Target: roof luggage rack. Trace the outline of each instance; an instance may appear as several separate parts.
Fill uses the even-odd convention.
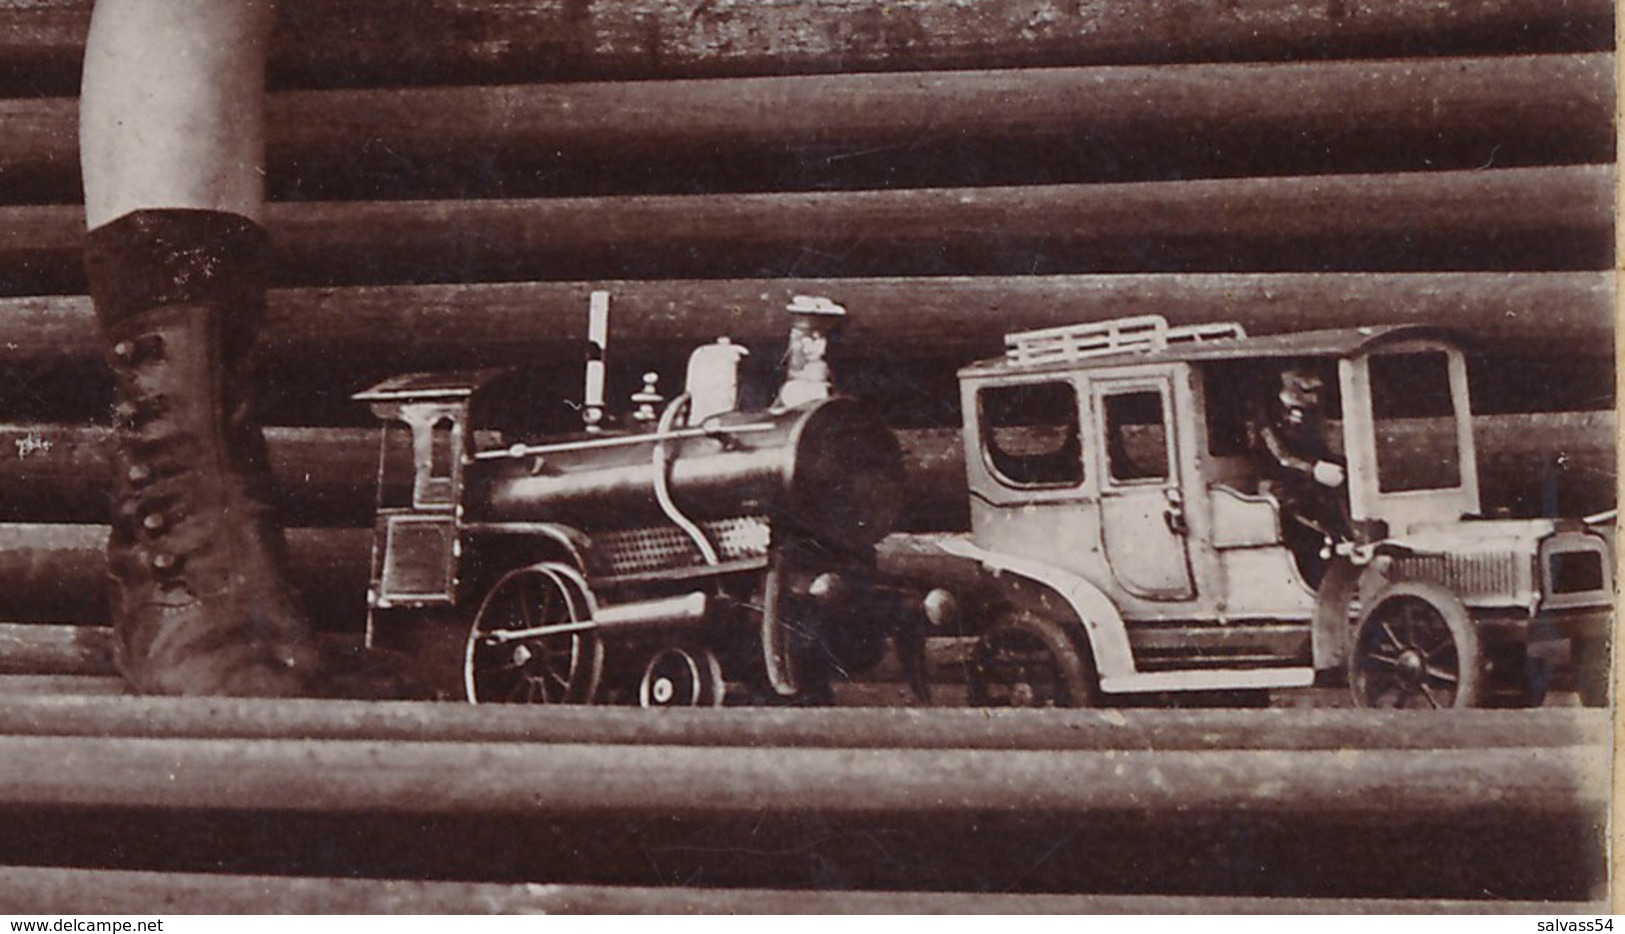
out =
[[[1240,323],[1231,322],[1171,327],[1162,315],[1143,315],[1008,334],[1006,338],[1006,357],[1017,366],[1030,366],[1055,362],[1072,362],[1090,358],[1132,353],[1148,353],[1166,349],[1170,343],[1238,339],[1248,336]]]

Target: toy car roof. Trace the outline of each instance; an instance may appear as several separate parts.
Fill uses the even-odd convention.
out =
[[[1008,334],[1006,338],[1007,350],[1005,356],[976,362],[960,370],[962,376],[995,374],[1001,372],[1038,372],[1108,367],[1141,362],[1198,362],[1226,360],[1342,357],[1362,354],[1380,345],[1409,340],[1423,340],[1455,345],[1463,341],[1458,333],[1437,326],[1404,324],[1367,326],[1251,336],[1237,323],[1171,326],[1158,314]]]

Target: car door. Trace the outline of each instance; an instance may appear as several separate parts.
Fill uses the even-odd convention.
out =
[[[1114,578],[1130,594],[1152,600],[1183,600],[1195,596],[1188,551],[1188,531],[1180,482],[1172,377],[1166,373],[1095,380],[1092,391],[1095,420],[1103,435],[1097,450],[1101,495],[1102,544]]]

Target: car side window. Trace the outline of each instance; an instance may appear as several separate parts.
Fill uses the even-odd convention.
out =
[[[1009,485],[1019,487],[1078,486],[1084,479],[1077,392],[1071,383],[1063,380],[983,388],[977,394],[980,433],[986,460],[999,479]]]
[[[1167,435],[1162,394],[1155,390],[1135,390],[1102,396],[1108,470],[1113,481],[1126,482],[1166,479],[1169,475]]]

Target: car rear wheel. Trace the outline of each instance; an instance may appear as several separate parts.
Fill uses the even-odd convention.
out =
[[[990,707],[1080,707],[1094,704],[1097,688],[1092,664],[1060,624],[1030,612],[1014,611],[1006,615],[979,640],[969,665],[968,698],[971,705]]]
[[[1461,601],[1446,588],[1430,583],[1400,583],[1381,591],[1360,618],[1349,663],[1349,681],[1355,703],[1360,707],[1434,709],[1479,706],[1483,701],[1482,652],[1476,628]]]

